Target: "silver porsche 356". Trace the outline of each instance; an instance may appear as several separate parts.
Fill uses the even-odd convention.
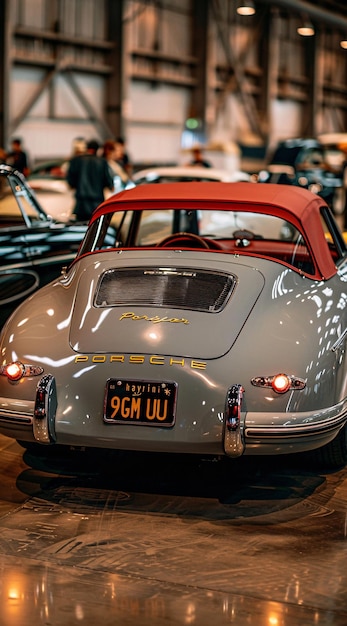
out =
[[[0,432],[28,445],[65,446],[220,456],[271,455],[313,451],[320,462],[335,468],[347,462],[346,424],[347,416],[346,338],[347,334],[347,251],[344,239],[325,200],[308,191],[294,187],[269,184],[184,182],[141,186],[120,193],[105,201],[94,213],[75,259],[61,276],[28,298],[11,316],[2,330],[0,342]]]

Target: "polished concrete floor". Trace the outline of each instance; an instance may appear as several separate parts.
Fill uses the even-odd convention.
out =
[[[0,436],[0,626],[7,626],[172,626],[312,626],[347,626],[347,469],[325,474],[317,470],[305,459],[242,460],[226,464],[186,458],[100,453],[61,457],[48,455],[36,457],[23,450],[15,441]]]

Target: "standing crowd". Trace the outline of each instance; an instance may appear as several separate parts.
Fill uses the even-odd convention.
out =
[[[73,215],[77,222],[88,222],[93,211],[105,199],[105,190],[118,191],[126,186],[131,178],[132,168],[123,138],[109,139],[102,146],[95,140],[87,141],[78,136],[73,142],[73,148],[71,156],[59,167],[59,175],[65,178],[75,193],[75,204]],[[23,148],[21,138],[14,138],[11,142],[11,150],[7,153],[0,148],[0,162],[11,166],[26,176],[30,175],[29,159]]]
[[[69,186],[74,191],[75,201],[72,218],[79,222],[88,222],[94,210],[107,196],[107,191],[114,193],[124,189],[131,180],[133,169],[123,138],[109,139],[102,144],[94,139],[87,141],[82,137],[76,137],[73,141],[71,155],[55,168],[58,176],[66,179]],[[12,166],[26,176],[30,176],[31,170],[28,156],[22,145],[22,140],[17,137],[12,139],[8,153],[0,146],[0,163]],[[342,167],[342,201],[343,228],[347,230],[347,143],[337,145],[345,157]],[[185,166],[209,168],[213,165],[203,156],[203,146],[195,145],[190,148],[191,158]]]
[[[4,149],[0,148],[0,163],[5,163],[8,165],[10,165],[22,173],[26,176],[30,175],[30,170],[27,155],[22,146],[22,142],[20,138],[14,138],[11,142],[11,149],[7,154]]]
[[[94,210],[104,199],[105,190],[116,191],[125,186],[131,177],[131,169],[130,160],[125,150],[125,145],[122,137],[115,140],[110,139],[104,142],[103,146],[99,146],[97,140],[91,140],[85,143],[84,150],[80,139],[78,152],[73,154],[69,162],[66,173],[66,179],[71,188],[75,190],[75,204],[74,213],[76,221],[89,221]]]
[[[122,137],[106,140],[102,145],[94,139],[87,141],[82,137],[76,137],[73,141],[71,155],[55,168],[55,173],[60,177],[66,179],[69,186],[74,191],[75,201],[72,218],[79,222],[88,222],[95,208],[104,200],[108,190],[113,193],[125,188],[131,180],[133,168]],[[0,162],[11,166],[26,176],[30,176],[31,170],[28,156],[24,149],[20,138],[14,138],[11,142],[11,147],[8,153],[0,149]],[[192,159],[186,164],[190,166],[211,167],[210,163],[203,157],[201,147],[194,146],[191,150]]]

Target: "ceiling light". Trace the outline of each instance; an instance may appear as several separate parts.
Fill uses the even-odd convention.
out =
[[[240,0],[237,5],[237,9],[236,10],[239,15],[247,16],[254,15],[255,13],[255,6],[253,0]]]
[[[301,35],[302,36],[312,36],[316,33],[314,27],[310,21],[305,21],[302,25],[297,28],[297,33]]]
[[[347,49],[347,39],[346,37],[340,41],[340,45],[343,49]]]

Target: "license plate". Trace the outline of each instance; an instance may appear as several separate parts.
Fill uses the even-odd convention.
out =
[[[173,425],[175,420],[176,397],[177,393],[177,383],[171,382],[163,382],[115,379],[111,379],[106,382],[106,387],[104,409],[104,421],[108,423],[117,424],[131,424],[161,426],[167,427]]]

